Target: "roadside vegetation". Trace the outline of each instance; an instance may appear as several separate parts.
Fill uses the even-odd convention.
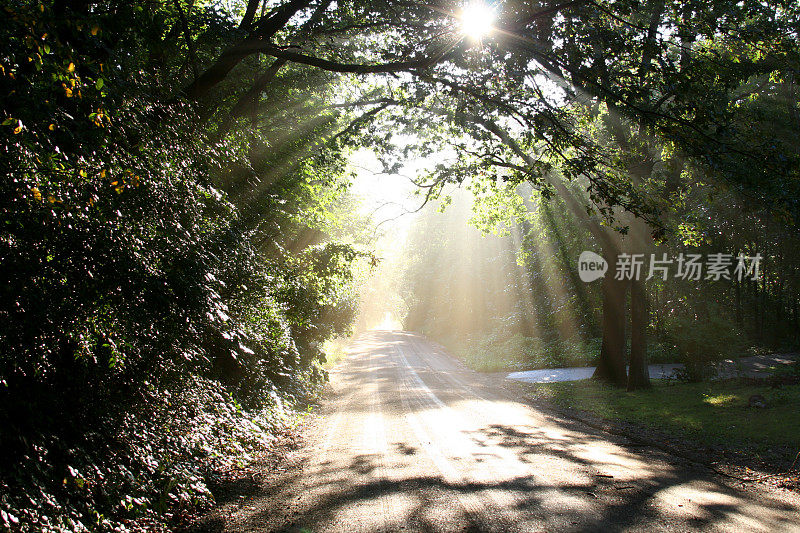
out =
[[[579,338],[567,339],[531,337],[496,330],[484,336],[478,335],[474,337],[438,339],[449,352],[465,362],[470,368],[482,372],[496,372],[554,368],[585,367],[596,366],[599,361],[602,339],[596,336],[585,340]],[[677,347],[651,341],[648,347],[647,359],[650,364],[661,364],[678,362],[683,359],[680,351]],[[738,348],[734,345],[725,351],[724,357],[733,359],[758,353],[759,349],[750,349]]]
[[[632,422],[673,436],[681,436],[706,445],[732,450],[744,451],[755,456],[777,456],[785,466],[790,465],[797,454],[800,441],[800,386],[796,383],[776,387],[766,382],[732,379],[699,383],[687,383],[674,380],[653,380],[653,389],[631,393],[590,380],[542,384],[526,384],[525,388],[533,399],[549,401],[558,406],[587,411],[605,419]],[[753,405],[752,397],[758,397],[758,405]]]
[[[355,312],[352,272],[371,257],[352,239],[341,239],[347,180],[342,144],[325,142],[340,118],[334,115],[303,131],[321,143],[312,156],[294,158],[305,142],[301,135],[282,135],[298,107],[264,121],[248,135],[221,135],[221,121],[201,115],[190,101],[173,99],[191,77],[193,54],[208,54],[238,31],[232,19],[209,4],[195,7],[191,22],[201,37],[189,51],[178,37],[182,18],[173,5],[31,3],[13,2],[3,7],[0,91],[2,95],[0,178],[0,336],[3,346],[0,363],[0,528],[28,531],[153,530],[179,525],[214,501],[208,485],[215,473],[248,462],[303,413],[326,380],[321,346],[327,339],[348,334]],[[321,82],[302,96],[309,103],[325,100],[326,84]],[[286,72],[288,86],[296,72]],[[206,101],[210,107],[224,95]]]
[[[351,340],[348,338],[334,338],[326,341],[323,346],[324,360],[323,367],[326,369],[330,369],[334,367],[346,357],[346,349]]]

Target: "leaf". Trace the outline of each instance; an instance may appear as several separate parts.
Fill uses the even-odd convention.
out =
[[[103,88],[104,84],[104,82],[103,78],[99,78],[96,82],[95,86],[97,90],[99,90]]]
[[[67,67],[68,72],[73,73],[75,70],[75,64],[72,62],[71,61]]]

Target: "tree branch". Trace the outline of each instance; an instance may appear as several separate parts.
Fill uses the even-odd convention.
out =
[[[223,52],[216,62],[205,71],[187,87],[182,91],[184,96],[190,100],[198,100],[219,83],[224,80],[230,71],[248,55],[259,51],[256,45],[273,37],[280,29],[284,27],[295,14],[309,5],[314,0],[291,0],[285,4],[276,8],[266,17],[259,21],[251,36]]]
[[[174,0],[174,4],[178,12],[183,27],[183,31],[189,53],[189,58],[195,81],[199,75],[199,65],[195,48],[189,29],[188,20],[180,3],[180,0]]]

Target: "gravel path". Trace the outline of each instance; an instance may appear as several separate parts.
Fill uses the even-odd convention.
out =
[[[472,372],[417,335],[404,332],[373,332],[361,336],[352,346],[350,355],[332,372],[329,393],[316,420],[303,431],[303,445],[289,451],[280,466],[266,464],[256,486],[237,497],[232,497],[198,525],[200,531],[260,532],[265,531],[362,532],[397,531],[799,531],[800,497],[790,492],[732,483],[701,465],[573,421],[558,419],[519,400],[490,377]]]

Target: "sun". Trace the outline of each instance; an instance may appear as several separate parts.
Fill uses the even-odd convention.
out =
[[[461,12],[459,17],[461,25],[461,30],[463,34],[477,41],[486,36],[492,31],[496,15],[495,11],[486,3],[480,0],[476,0],[465,6]]]

